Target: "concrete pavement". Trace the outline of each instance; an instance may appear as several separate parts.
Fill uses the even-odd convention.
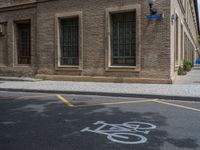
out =
[[[50,94],[26,93],[0,92],[0,150],[91,150],[165,150],[200,150],[200,138],[199,134],[200,120],[200,102],[191,102],[149,99],[128,98],[116,97],[73,95],[60,95],[61,99],[57,97],[58,95]],[[77,107],[71,107],[69,103],[73,105]],[[68,100],[68,104],[63,102]]]
[[[172,85],[168,84],[137,84],[115,83],[109,83],[79,82],[57,81],[32,80],[28,81],[29,80],[23,81],[6,81],[4,80],[0,81],[0,91],[15,91],[34,92],[53,93],[76,94],[110,95],[111,96],[130,96],[139,97],[158,98],[173,99],[196,100],[200,100],[200,70],[193,69],[187,76],[179,76],[176,83]]]

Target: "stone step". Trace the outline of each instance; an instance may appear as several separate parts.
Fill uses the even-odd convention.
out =
[[[194,64],[194,67],[199,67],[200,69],[200,64]]]
[[[26,77],[12,77],[4,76],[0,76],[0,81],[21,81],[32,82],[41,81],[41,79],[38,79]]]
[[[194,67],[193,70],[200,70],[200,68],[198,67]]]
[[[200,70],[200,64],[194,64],[194,65],[193,69],[196,70]]]

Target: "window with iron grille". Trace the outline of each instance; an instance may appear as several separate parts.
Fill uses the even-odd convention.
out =
[[[117,13],[111,14],[111,31],[112,29],[111,36],[111,58],[112,56],[111,60],[112,66],[135,66],[136,64],[136,11],[131,12]]]
[[[68,18],[62,19],[60,20],[61,28],[61,41],[60,39],[61,45],[61,65],[78,66],[79,64],[79,18],[77,17],[73,17],[75,18]]]
[[[20,23],[18,24],[17,25],[17,45],[18,53],[17,51],[18,57],[18,64],[30,64],[31,62],[31,27],[30,23]]]

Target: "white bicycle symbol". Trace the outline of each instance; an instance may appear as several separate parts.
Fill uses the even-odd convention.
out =
[[[96,125],[101,125],[101,126],[94,130],[93,130],[88,127],[80,131],[83,132],[89,132],[96,133],[104,135],[107,135],[107,139],[108,139],[114,142],[122,144],[140,144],[145,143],[147,142],[147,138],[145,136],[141,135],[140,134],[149,134],[150,131],[148,131],[156,128],[156,126],[154,125],[149,123],[139,122],[133,121],[135,122],[128,122],[121,124],[112,124],[106,123],[103,121],[99,121],[93,124]],[[141,133],[139,134],[137,133]]]

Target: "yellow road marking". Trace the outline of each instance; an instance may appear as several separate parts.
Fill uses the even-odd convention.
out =
[[[154,100],[154,102],[162,104],[176,107],[181,108],[182,108],[194,111],[199,112],[200,112],[200,109],[198,109],[190,107],[177,104],[170,103],[158,100]]]
[[[146,100],[130,101],[117,102],[103,103],[90,104],[82,105],[76,105],[72,104],[69,100],[65,99],[64,97],[60,95],[56,95],[59,99],[60,100],[69,107],[92,107],[96,106],[111,105],[116,105],[127,104],[142,103],[153,102],[162,104],[176,107],[181,108],[182,108],[198,112],[200,112],[200,109],[198,109],[182,105],[170,103],[164,101],[158,100]],[[47,94],[49,95],[43,95],[29,96],[25,96],[17,98],[17,99],[34,98],[46,97],[51,96],[55,96],[51,94]]]
[[[60,100],[69,107],[77,107],[71,103],[70,102],[70,101],[66,99],[62,96],[61,95],[57,95],[57,96],[59,99]]]
[[[69,107],[77,108],[86,107],[104,106],[107,105],[115,105],[130,104],[144,103],[153,102],[162,104],[176,107],[181,108],[182,108],[198,112],[200,112],[200,109],[198,109],[190,107],[177,104],[170,103],[159,100],[155,99],[157,100],[146,100],[130,101],[117,102],[103,103],[90,104],[82,105],[75,105],[73,104],[68,100],[63,97],[64,96],[58,95],[57,96],[59,99],[60,100]]]
[[[200,101],[186,101],[180,100],[176,100],[176,102],[185,103],[196,104],[200,104]],[[167,100],[169,102],[174,102],[174,100]],[[162,100],[165,101],[166,101],[166,100]]]
[[[32,96],[34,95],[30,96],[26,96],[16,98],[18,99],[25,99],[28,98],[26,99],[36,98],[40,98],[44,97],[55,96],[51,94],[47,94],[49,95],[40,95]]]
[[[116,105],[127,104],[142,103],[150,102],[154,102],[156,100],[139,100],[137,101],[131,101],[117,102],[103,103],[96,104],[84,105],[76,105],[76,107],[92,107],[96,106],[111,105]]]

